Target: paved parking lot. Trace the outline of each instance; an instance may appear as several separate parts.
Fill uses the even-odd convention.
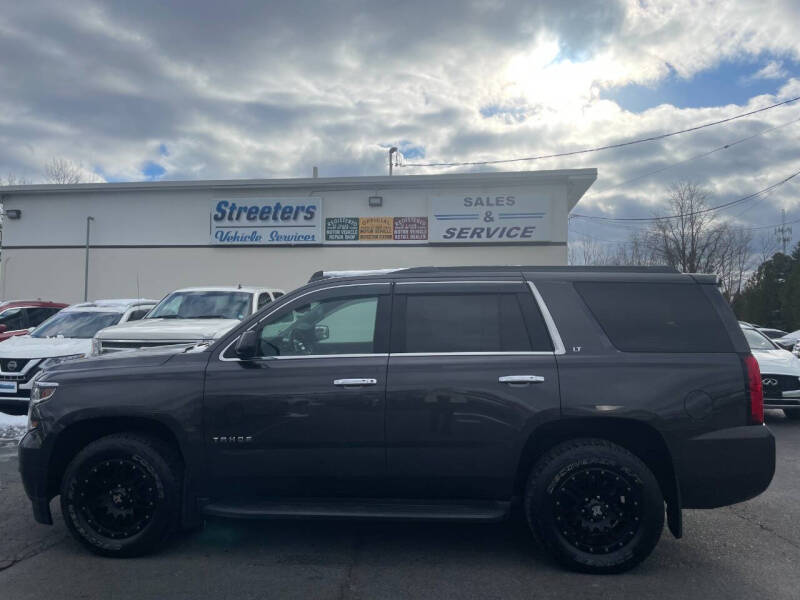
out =
[[[652,557],[628,575],[601,577],[565,573],[532,543],[520,519],[493,525],[355,523],[351,522],[258,522],[211,520],[201,532],[177,538],[166,551],[154,556],[130,560],[103,559],[89,554],[69,537],[57,510],[55,527],[39,526],[33,520],[19,480],[14,447],[0,447],[0,597],[5,599],[80,598],[146,599],[251,598],[437,598],[529,598],[744,598],[797,599],[800,585],[800,423],[787,422],[779,411],[768,415],[768,424],[778,438],[778,467],[772,487],[759,498],[737,506],[711,511],[685,511],[685,539],[675,541],[667,531]]]

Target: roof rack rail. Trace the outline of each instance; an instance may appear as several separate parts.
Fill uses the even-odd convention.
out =
[[[317,281],[322,279],[326,279],[340,277],[353,277],[375,275],[382,275],[394,272],[408,270],[404,268],[386,268],[384,269],[350,270],[318,271],[312,274],[309,282]]]

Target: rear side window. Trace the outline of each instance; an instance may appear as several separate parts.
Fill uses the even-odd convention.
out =
[[[734,352],[732,343],[718,315],[698,285],[660,283],[575,282],[575,287],[614,346],[621,351],[638,352],[690,353],[695,352]]]
[[[422,353],[485,352],[552,350],[549,338],[536,340],[533,347],[527,330],[522,308],[517,294],[465,293],[446,294],[413,294],[397,296],[400,318],[393,332],[393,352]],[[547,334],[543,323],[537,338]]]

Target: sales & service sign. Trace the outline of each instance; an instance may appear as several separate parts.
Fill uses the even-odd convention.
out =
[[[549,200],[542,198],[506,194],[486,196],[477,194],[469,195],[431,197],[430,202],[429,229],[429,242],[434,243],[513,243],[549,240]]]
[[[318,198],[298,198],[237,198],[216,200],[212,208],[210,219],[210,240],[212,244],[225,245],[285,245],[322,244],[322,200]]]

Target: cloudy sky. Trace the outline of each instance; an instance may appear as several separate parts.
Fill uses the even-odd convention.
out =
[[[387,147],[399,145],[406,164],[489,160],[562,152],[645,137],[725,118],[800,95],[800,4],[797,0],[745,1],[556,0],[552,2],[484,0],[291,2],[194,0],[129,2],[0,0],[0,172],[41,182],[43,165],[52,157],[68,158],[106,181],[309,176],[315,164],[323,176],[386,174]],[[597,167],[600,177],[575,212],[616,217],[650,216],[662,209],[667,184],[688,179],[708,187],[713,205],[755,192],[800,170],[800,101],[750,117],[663,141],[573,157],[482,167],[401,167],[398,174]],[[800,219],[800,177],[769,194],[719,213],[729,220],[768,231],[785,207],[789,219]],[[631,227],[573,218],[570,233],[607,242],[626,238]]]

